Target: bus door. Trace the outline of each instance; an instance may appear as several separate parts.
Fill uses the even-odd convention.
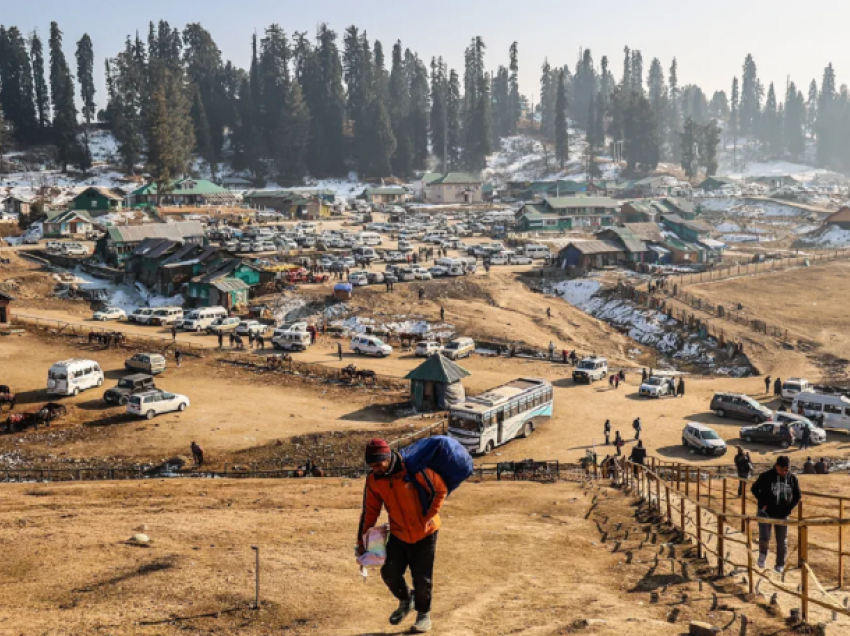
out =
[[[505,416],[505,412],[504,408],[498,410],[496,414],[498,427],[497,432],[497,443],[502,445],[503,441],[504,422]]]

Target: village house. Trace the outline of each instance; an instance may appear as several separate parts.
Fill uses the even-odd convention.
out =
[[[694,242],[710,237],[711,228],[706,224],[700,221],[689,221],[684,219],[676,214],[664,214],[659,217],[662,225],[668,230],[674,233],[679,239],[689,242]]]
[[[45,238],[54,238],[76,236],[84,236],[96,228],[93,220],[87,211],[71,209],[71,210],[52,212],[48,213],[47,218],[43,224],[43,233]]]
[[[518,198],[523,201],[533,201],[548,197],[555,198],[577,196],[587,193],[587,184],[568,180],[558,180],[556,181],[539,181],[530,183],[527,187],[520,191]]]
[[[408,194],[406,189],[400,186],[384,186],[380,187],[366,188],[363,193],[366,202],[379,205],[403,203],[406,199]]]
[[[539,202],[525,203],[516,214],[516,229],[521,232],[536,231],[562,231],[580,228],[596,229],[614,224],[617,219],[619,204],[611,198],[603,197],[570,196],[572,197],[546,198]]]
[[[217,263],[207,271],[191,279],[188,284],[187,299],[192,307],[222,306],[229,310],[238,305],[247,305],[251,288],[273,278],[273,273],[264,271],[239,259],[228,259]]]
[[[691,221],[696,219],[699,211],[696,205],[689,200],[677,197],[667,197],[656,203],[657,207],[667,213],[672,213],[677,215],[686,220]]]
[[[426,195],[426,189],[430,183],[439,179],[443,176],[441,173],[424,173],[423,175],[416,179],[411,184],[411,188],[413,199],[420,202],[425,201]]]
[[[739,188],[740,184],[736,181],[728,178],[713,176],[707,178],[696,187],[706,192],[710,192],[719,190],[723,188]]]
[[[672,252],[663,246],[664,235],[660,227],[657,223],[648,222],[630,223],[622,223],[622,227],[630,231],[632,234],[645,243],[649,251],[646,255],[646,262],[660,264],[672,264]]]
[[[2,202],[2,211],[11,215],[29,215],[31,207],[35,202],[34,200],[25,197],[13,195],[5,198]]]
[[[87,212],[89,216],[96,217],[122,210],[123,200],[121,196],[104,187],[89,186],[75,196],[71,201],[69,207],[70,210]]]
[[[624,257],[624,248],[613,241],[593,240],[579,240],[570,243],[558,253],[562,269],[576,269],[582,272],[600,268],[618,265]]]
[[[317,189],[313,190],[298,190],[278,189],[276,190],[252,190],[243,194],[243,202],[256,209],[273,209],[288,219],[297,220],[317,220],[330,217],[333,212],[333,205],[335,197],[334,191]]]
[[[240,177],[224,177],[219,180],[219,185],[228,190],[233,190],[240,191],[252,188],[253,184],[250,180]]]
[[[627,265],[632,266],[643,262],[647,262],[655,258],[650,256],[652,253],[646,243],[629,229],[624,227],[608,227],[596,233],[596,239],[611,242],[622,247],[623,260]]]
[[[482,179],[466,173],[452,172],[430,182],[426,188],[425,198],[427,202],[437,204],[448,204],[455,203],[470,204],[483,202]]]
[[[123,266],[125,260],[130,257],[139,245],[147,238],[160,238],[202,245],[205,241],[205,233],[203,225],[198,221],[184,221],[172,223],[157,223],[134,226],[112,226],[108,227],[105,235],[98,240],[95,253],[99,255],[108,263],[119,267]]]
[[[850,207],[846,206],[845,205],[824,220],[823,224],[826,226],[836,226],[846,230],[850,230]]]
[[[186,178],[173,181],[162,195],[158,197],[158,186],[154,183],[147,184],[133,191],[128,198],[131,206],[157,205],[171,206],[176,205],[196,206],[215,205],[232,205],[238,203],[238,197],[232,192],[207,180],[199,179]]]

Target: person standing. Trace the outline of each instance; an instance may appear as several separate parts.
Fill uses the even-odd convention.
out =
[[[810,446],[811,433],[811,429],[807,426],[803,426],[802,429],[800,443],[800,450],[806,449]]]
[[[555,346],[554,344],[551,340],[548,347],[549,353],[549,360],[552,361],[554,360],[554,356]]]
[[[790,473],[790,458],[784,455],[778,457],[773,468],[761,474],[752,486],[751,491],[758,503],[758,517],[776,520],[786,520],[802,499],[797,477]],[[762,569],[766,566],[772,528],[776,539],[776,556],[775,571],[781,574],[786,566],[788,526],[759,523],[759,550],[758,567]]]
[[[685,384],[684,377],[680,376],[678,385],[676,391],[677,398],[678,397],[683,397],[685,394]]]
[[[637,445],[633,448],[629,458],[630,461],[634,464],[644,465],[647,455],[647,450],[643,446],[642,441],[638,441]],[[636,477],[638,474],[638,469],[633,466],[633,473]]]
[[[177,367],[179,368],[181,366],[182,356],[182,352],[178,349],[176,349],[174,354]]]
[[[551,308],[549,307],[547,307],[546,311],[547,319],[551,319]]]
[[[265,340],[263,335],[257,335],[255,341],[256,339],[257,346],[262,350],[264,350],[265,346]]]
[[[764,380],[765,386],[765,393],[769,395],[770,393],[771,380],[771,376],[768,375]]]
[[[646,368],[643,368],[642,371],[642,383],[645,383],[647,379],[647,372]]]
[[[425,295],[425,291],[424,287],[420,287],[418,291],[418,297],[419,301],[422,301],[423,300]]]
[[[610,419],[607,419],[604,425],[604,429],[605,443],[606,446],[610,444],[610,438],[611,426]]]
[[[744,451],[743,447],[739,446],[737,449],[737,453],[734,459],[737,475],[740,479],[748,479],[753,468],[749,454]],[[743,495],[745,490],[745,485],[744,481],[739,481],[738,494],[739,497]]]
[[[640,436],[642,429],[642,425],[639,416],[633,421],[633,427],[635,431],[635,440],[640,440]]]
[[[774,397],[780,397],[781,399],[782,382],[780,378],[776,378],[776,379],[774,383]]]
[[[218,348],[221,349],[223,348],[223,333],[219,332],[218,337]]]
[[[171,333],[173,342],[177,342],[176,341],[177,332],[176,325],[172,324],[171,329]]]
[[[255,336],[253,331],[249,330],[248,333],[249,349],[253,349],[254,347]]]
[[[397,452],[392,451],[385,440],[373,439],[366,445],[365,462],[372,468],[366,480],[362,511],[358,528],[356,552],[358,556],[365,552],[363,537],[378,521],[382,508],[386,508],[390,525],[390,534],[386,549],[386,560],[381,569],[381,575],[385,584],[399,602],[398,608],[390,615],[389,622],[393,625],[399,625],[414,608],[418,614],[412,630],[415,634],[431,630],[432,577],[438,533],[441,523],[439,512],[447,495],[447,489],[440,475],[429,469],[415,475],[408,475],[404,460]],[[418,487],[411,487],[410,481],[415,481],[430,494],[427,511],[424,510]],[[405,579],[405,572],[409,567],[413,582],[412,593]]]
[[[566,349],[562,349],[562,362],[565,366],[566,365],[568,361],[568,353]]]
[[[337,345],[337,350],[338,358],[340,362],[343,360],[343,355],[342,344],[338,342]]]
[[[203,465],[204,459],[204,452],[202,448],[194,441],[192,441],[190,447],[195,467],[200,469]]]
[[[618,457],[622,455],[622,451],[621,450],[625,443],[618,430],[615,433],[615,438],[614,442],[616,449]]]
[[[234,333],[230,331],[229,336],[229,343],[231,347],[233,347],[235,343],[236,338]]]

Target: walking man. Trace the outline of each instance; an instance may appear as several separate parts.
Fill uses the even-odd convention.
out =
[[[621,436],[619,431],[615,431],[615,438],[614,442],[616,449],[618,457],[622,455],[621,450],[625,443]]]
[[[751,491],[758,501],[758,517],[779,520],[786,520],[802,499],[797,477],[790,473],[790,460],[788,456],[782,455],[777,458],[774,468],[762,473],[753,485]],[[758,567],[762,569],[766,566],[772,528],[775,532],[776,544],[776,556],[775,571],[781,574],[786,566],[788,526],[759,523],[759,550]]]
[[[552,361],[554,360],[554,355],[555,347],[554,342],[550,341],[548,349],[549,349],[549,360]]]
[[[642,425],[639,417],[635,419],[633,423],[633,427],[635,431],[635,440],[640,440],[640,434],[642,430]]]
[[[356,554],[364,554],[363,537],[367,530],[377,524],[382,508],[387,510],[390,526],[390,535],[386,548],[386,561],[380,570],[383,581],[399,602],[399,606],[389,617],[390,624],[399,625],[414,608],[418,615],[412,629],[413,633],[425,633],[431,629],[432,579],[438,532],[441,525],[439,511],[447,495],[447,489],[440,475],[430,469],[415,475],[408,475],[404,461],[398,453],[391,450],[384,439],[373,439],[366,445],[365,462],[372,468],[366,480],[362,512],[358,529]],[[420,488],[431,494],[427,511],[423,510]],[[410,568],[414,588],[411,592],[405,579],[405,571]]]
[[[618,374],[614,374],[613,378],[614,384],[614,388],[617,389],[619,388],[620,379],[620,375]]]
[[[220,332],[218,335],[218,348],[221,349],[223,348],[223,333]]]
[[[742,479],[748,479],[752,470],[751,460],[749,454],[744,451],[743,447],[739,446],[734,461],[738,477]],[[743,495],[745,486],[743,481],[739,481],[738,494],[739,497]]]
[[[802,429],[800,444],[800,450],[806,449],[810,446],[811,431],[809,427],[805,425]]]
[[[776,378],[775,382],[774,383],[774,396],[777,397],[781,397],[781,395],[782,383],[780,378]]]
[[[606,421],[604,425],[604,429],[605,443],[606,446],[610,444],[610,436],[611,428],[610,419],[606,420]]]
[[[684,377],[680,376],[678,385],[676,389],[676,393],[677,397],[683,397],[685,394],[685,384]]]
[[[765,385],[765,393],[769,395],[770,393],[771,377],[767,376],[764,381]]]
[[[182,352],[178,349],[176,349],[174,354],[177,367],[179,368],[181,366],[182,356]]]
[[[171,329],[171,333],[173,342],[176,342],[176,336],[177,334],[176,325],[172,324]]]
[[[546,311],[547,319],[551,319],[551,308],[549,307],[547,307]]]
[[[443,322],[444,320],[445,315],[445,311],[443,307],[441,305],[440,312],[440,321]]]
[[[192,441],[190,447],[195,467],[197,468],[201,468],[203,464],[204,458],[204,452],[202,448],[194,441]]]

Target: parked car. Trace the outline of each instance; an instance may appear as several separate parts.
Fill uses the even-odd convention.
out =
[[[604,379],[608,373],[607,358],[591,356],[581,360],[573,372],[572,377],[574,382],[586,382],[589,384],[594,381]]]
[[[366,274],[369,284],[381,284],[385,282],[385,275],[380,272],[369,272]]]
[[[156,375],[166,370],[166,360],[162,355],[154,353],[137,353],[125,361],[124,365],[126,369],[133,371],[143,372],[149,375]]]
[[[151,419],[157,415],[169,412],[185,410],[190,404],[189,399],[183,395],[158,391],[151,391],[131,396],[130,397],[127,404],[127,413],[134,415],[141,416]]]
[[[440,344],[434,341],[421,341],[416,344],[415,351],[415,355],[418,357],[430,357],[430,356],[441,352],[443,348]]]
[[[417,267],[412,270],[416,280],[431,280],[432,276],[430,272],[426,269],[421,267]]]
[[[728,450],[725,441],[712,429],[706,425],[694,422],[690,422],[685,427],[682,434],[682,442],[684,446],[694,449],[704,455],[711,455],[720,456],[725,454]]]
[[[385,344],[381,339],[375,336],[363,335],[359,335],[352,338],[350,348],[352,352],[361,354],[372,355],[379,357],[384,357],[392,354],[393,348],[389,345]]]
[[[640,385],[639,391],[639,395],[643,397],[652,397],[659,398],[665,395],[675,395],[675,382],[674,378],[665,376],[652,376],[645,382]]]
[[[529,265],[533,263],[533,259],[531,257],[523,255],[516,255],[510,258],[510,264],[515,265]]]
[[[226,317],[218,319],[214,322],[206,329],[207,333],[216,335],[228,333],[236,330],[237,327],[241,322],[240,318],[236,317]]]
[[[818,445],[826,442],[827,437],[825,431],[819,427],[811,420],[802,415],[780,411],[775,413],[772,421],[782,424],[788,424],[792,429],[798,441],[802,438],[804,428],[808,428],[810,432],[809,443],[813,445]]]
[[[353,272],[348,277],[348,282],[355,286],[364,286],[369,284],[368,276],[364,273],[358,272]]]
[[[454,360],[471,356],[475,349],[475,344],[472,338],[464,337],[454,339],[443,348],[442,353],[445,357]]]
[[[54,363],[48,371],[47,393],[52,394],[77,396],[80,391],[95,387],[100,387],[104,380],[104,373],[96,361],[81,359],[69,359]]]
[[[445,267],[437,265],[430,267],[429,271],[433,278],[444,277],[448,275],[448,269]]]
[[[183,312],[182,308],[176,307],[163,307],[155,309],[149,318],[148,324],[162,326],[170,325],[175,323],[183,318]]]
[[[128,317],[128,322],[134,322],[140,324],[147,324],[154,310],[153,308],[136,308]]]
[[[258,335],[262,334],[265,330],[266,326],[255,320],[248,320],[246,321],[242,321],[236,326],[235,331],[236,334],[241,336]]]
[[[723,418],[727,417],[747,420],[757,423],[765,422],[771,419],[773,415],[772,411],[747,395],[734,393],[716,393],[713,397],[709,408],[719,417]]]
[[[781,424],[777,422],[769,421],[755,426],[743,427],[740,434],[741,438],[748,443],[754,443],[776,444],[786,449],[794,443],[795,438],[792,428],[787,424]]]
[[[102,310],[94,312],[93,319],[97,321],[119,320],[123,320],[127,318],[126,312],[122,309],[117,307],[108,307]]]
[[[783,382],[781,388],[781,400],[784,402],[793,402],[795,397],[800,393],[809,391],[812,387],[806,379],[798,378],[789,378]]]
[[[124,406],[128,403],[130,396],[157,390],[154,379],[151,375],[143,374],[132,374],[119,379],[118,384],[105,392],[103,396],[104,401],[110,404],[116,404]]]

